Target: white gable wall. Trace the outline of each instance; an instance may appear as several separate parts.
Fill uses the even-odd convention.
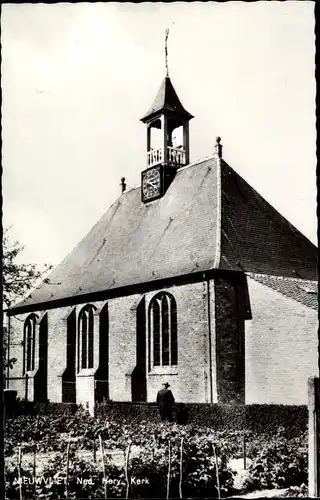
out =
[[[318,339],[317,335],[318,321],[318,312],[259,283],[248,277],[248,285],[251,305],[252,319],[245,322],[246,394],[246,404],[285,404],[292,405],[307,404],[307,377],[317,376]]]

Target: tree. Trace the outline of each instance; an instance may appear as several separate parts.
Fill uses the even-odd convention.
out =
[[[35,264],[20,264],[17,260],[24,248],[18,241],[13,244],[10,244],[9,232],[10,228],[4,230],[2,253],[2,283],[3,303],[5,307],[9,309],[12,304],[25,297],[30,290],[35,287],[40,280],[44,280],[48,284],[49,280],[46,276],[53,266],[45,263],[43,269],[38,269]],[[15,358],[7,360],[5,354],[7,347],[7,330],[4,326],[3,333],[3,368],[11,367],[16,360]]]
[[[10,245],[8,233],[10,229],[6,229],[3,238],[3,260],[2,264],[3,280],[3,301],[6,307],[8,308],[20,298],[22,299],[36,285],[39,280],[49,283],[49,279],[45,277],[52,268],[53,265],[45,264],[43,269],[37,269],[36,264],[18,264],[17,259],[18,255],[23,251],[24,247],[18,242]]]

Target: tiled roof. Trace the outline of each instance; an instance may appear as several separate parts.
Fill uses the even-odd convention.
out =
[[[254,273],[295,278],[299,276],[305,280],[316,280],[317,248],[277,212],[266,201],[222,160],[220,169],[217,158],[210,158],[196,164],[180,169],[165,195],[161,198],[146,204],[142,203],[140,188],[126,192],[117,200],[84,238],[49,276],[50,284],[43,283],[15,308],[47,303],[56,300],[68,298],[166,279],[219,268]]]
[[[150,118],[164,111],[171,113],[178,114],[180,117],[189,119],[194,118],[182,105],[178,97],[169,77],[165,77],[161,85],[154,101],[148,113],[140,120],[144,122]]]
[[[221,217],[221,254],[220,267],[224,269],[234,269],[270,275],[286,276],[297,278],[316,280],[317,248],[278,212],[254,189],[229,166],[222,159],[221,180],[221,204],[222,208]]]
[[[318,309],[318,282],[316,281],[305,280],[275,276],[251,273],[246,273],[249,277],[262,284],[277,291],[285,296],[295,300],[313,309]]]
[[[217,231],[216,220],[217,203],[218,199],[215,162],[211,159],[179,171],[164,197],[147,204],[142,203],[140,188],[125,192],[111,207],[77,246],[49,276],[51,284],[42,284],[19,306],[51,301],[67,297],[76,296],[186,274],[211,268],[214,264]]]

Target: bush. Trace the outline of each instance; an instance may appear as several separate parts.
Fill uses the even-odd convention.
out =
[[[308,462],[307,435],[292,440],[288,440],[280,434],[263,447],[258,453],[256,457],[248,468],[249,476],[245,483],[245,489],[251,490],[255,489],[272,488],[284,488],[294,486],[299,486],[304,483],[306,484],[308,480]]]
[[[233,492],[233,472],[228,468],[227,463],[233,452],[233,448],[226,437],[222,438],[217,433],[199,430],[192,426],[183,427],[177,425],[149,423],[149,426],[139,439],[142,450],[138,456],[131,457],[129,462],[130,490],[130,495],[139,498],[166,496],[166,488],[168,468],[168,442],[170,438],[172,452],[171,465],[170,496],[179,496],[180,462],[180,449],[181,439],[184,438],[183,457],[183,490],[192,496],[217,496],[217,482],[215,466],[215,448],[217,454],[219,469],[220,490],[223,497]],[[70,498],[90,498],[94,496],[103,497],[102,466],[91,461],[76,458],[73,445],[71,449],[68,486]],[[36,485],[36,497],[64,498],[65,492],[65,482],[66,472],[65,468],[66,454],[60,454],[46,465],[41,476],[46,481]],[[126,486],[123,468],[117,467],[106,457],[106,473],[112,484],[108,485],[109,496],[121,497],[125,495]],[[19,492],[19,487],[12,484],[9,474],[7,478],[8,488],[8,498],[16,498]],[[131,440],[126,428],[121,437],[121,446],[125,449]],[[31,498],[34,493],[33,487],[23,485],[23,493],[25,498]],[[107,425],[103,432],[107,433]],[[105,444],[109,442],[106,438]],[[117,480],[114,484],[113,479]]]
[[[99,435],[101,436],[106,453],[112,450],[126,450],[130,441],[139,455],[130,458],[130,475],[141,479],[148,477],[149,483],[137,485],[133,482],[131,487],[133,496],[153,496],[154,489],[166,493],[168,440],[172,442],[172,474],[170,486],[171,496],[178,496],[179,470],[179,448],[182,436],[184,440],[183,489],[191,496],[216,496],[217,490],[213,445],[219,459],[219,474],[222,495],[230,494],[233,490],[233,474],[227,465],[231,458],[241,458],[244,432],[240,429],[236,430],[219,428],[213,430],[209,423],[202,425],[192,423],[182,426],[172,423],[162,423],[153,419],[141,420],[139,413],[132,421],[124,414],[117,419],[100,415],[93,417],[85,410],[79,408],[75,413],[63,413],[59,414],[45,413],[39,414],[36,418],[32,415],[23,415],[13,420],[7,419],[5,423],[5,456],[10,456],[21,446],[23,453],[36,449],[40,452],[55,451],[59,453],[57,460],[49,463],[47,474],[59,473],[63,475],[63,461],[61,457],[65,456],[69,435],[72,443],[71,451],[87,450],[92,452],[94,444],[99,451]],[[246,482],[246,489],[254,489],[295,486],[299,486],[307,481],[307,434],[300,431],[300,436],[292,437],[287,427],[278,427],[277,433],[272,432],[258,433],[251,430],[245,432],[247,456],[253,461],[248,470],[250,476]],[[101,491],[102,466],[77,458],[73,454],[72,463],[79,467],[88,467],[88,474],[83,478],[95,477]],[[109,468],[109,474],[123,477],[123,469],[112,468],[110,462],[106,462]],[[110,483],[110,490],[115,490],[113,496],[122,495],[125,490],[125,484],[120,485],[118,489]],[[77,495],[83,494],[83,487],[72,481],[70,476],[71,485]],[[63,489],[61,485],[50,486],[50,493],[60,495]],[[85,496],[90,494],[91,485],[87,482]],[[11,495],[16,491],[9,483]],[[48,486],[44,484],[42,494]],[[111,404],[112,409],[120,406]]]
[[[67,412],[62,413],[58,416],[51,414],[38,414],[36,417],[32,415],[22,415],[14,419],[7,419],[5,422],[5,456],[9,456],[13,454],[13,450],[18,446],[22,446],[24,452],[33,451],[37,445],[37,451],[61,451],[65,448],[66,438],[62,434],[69,434],[73,437],[84,437],[92,440],[95,422],[93,418],[85,411],[80,407],[74,415]]]
[[[168,444],[170,438],[171,449],[170,497],[179,497],[180,463],[180,451],[181,439],[184,438],[183,453],[183,465],[182,488],[184,492],[188,492],[188,496],[198,496],[217,497],[217,481],[214,448],[215,446],[218,459],[220,487],[221,495],[225,496],[233,491],[233,472],[227,466],[231,453],[229,443],[219,438],[213,433],[205,434],[197,432],[194,428],[185,429],[176,425],[168,426],[161,424],[152,435],[152,440],[139,456],[130,461],[130,476],[141,479],[148,478],[150,483],[138,486],[132,485],[131,495],[135,497],[166,497],[168,466]]]
[[[26,478],[22,488],[23,498],[49,498],[56,499],[65,498],[66,492],[66,455],[59,454],[53,460],[49,461],[35,484],[34,483],[30,470],[22,470],[22,476]],[[68,498],[104,498],[104,485],[103,480],[102,465],[90,461],[77,458],[71,452],[70,457],[68,477]],[[106,458],[106,470],[108,478],[112,481],[116,479],[113,485],[108,485],[108,492],[111,496],[116,497],[124,496],[124,472],[108,462]],[[5,473],[6,499],[19,499],[19,483],[15,480],[18,476],[18,472],[17,467],[11,468],[6,466]]]
[[[282,498],[287,497],[292,497],[299,498],[299,497],[303,498],[308,497],[308,488],[305,483],[300,486],[294,486],[289,488],[286,492],[279,496]]]
[[[19,474],[17,465],[8,465],[6,462],[5,467],[5,498],[12,499],[20,499],[20,488],[18,478],[19,478]],[[33,477],[30,468],[26,470],[21,470],[21,476],[25,477],[25,483],[27,484],[22,484],[23,498],[33,498],[34,492],[34,486],[32,485]]]

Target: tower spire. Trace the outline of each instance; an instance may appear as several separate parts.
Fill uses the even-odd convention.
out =
[[[168,64],[168,53],[167,42],[169,34],[169,29],[167,28],[165,32],[165,59],[166,73],[166,77],[170,76],[169,75]]]
[[[142,172],[144,183],[142,190],[142,200],[145,202],[163,195],[172,181],[176,173],[179,168],[189,164],[189,122],[193,117],[182,105],[171,82],[169,75],[168,62],[168,43],[169,29],[165,29],[165,63],[166,73],[158,92],[147,114],[140,120],[146,124],[147,138],[147,166],[146,170]],[[158,185],[157,190],[152,188],[153,183]],[[157,130],[160,132],[156,135]]]

